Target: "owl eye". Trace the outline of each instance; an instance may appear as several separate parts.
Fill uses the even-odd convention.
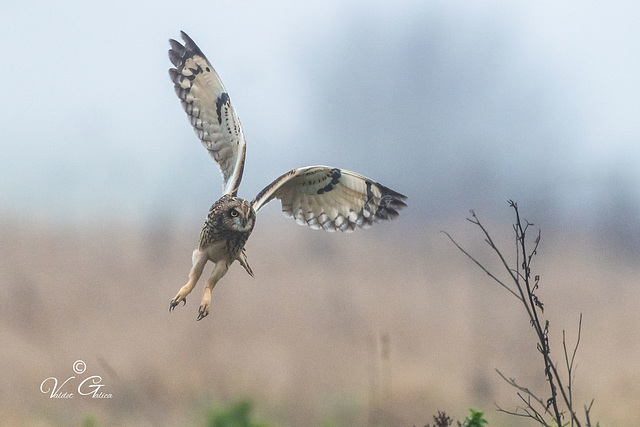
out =
[[[238,211],[234,209],[233,208],[230,212],[230,216],[233,217],[237,217],[238,215]]]

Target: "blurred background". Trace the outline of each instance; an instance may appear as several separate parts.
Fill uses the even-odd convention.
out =
[[[636,309],[640,298],[640,119],[640,5],[633,1],[597,2],[337,1],[317,2],[5,2],[0,7],[2,101],[0,119],[0,363],[0,425],[79,425],[90,415],[101,425],[202,425],[207,408],[250,398],[258,418],[271,425],[425,425],[441,409],[462,420],[470,407],[483,410],[491,425],[530,425],[495,411],[495,403],[512,410],[519,402],[514,391],[496,375],[495,368],[544,394],[546,388],[532,330],[516,299],[492,283],[439,232],[445,230],[492,267],[497,267],[477,231],[465,219],[473,208],[511,258],[513,214],[506,201],[516,199],[523,216],[543,232],[536,260],[555,359],[562,363],[562,329],[575,341],[580,312],[584,317],[574,388],[579,407],[595,398],[591,417],[606,425],[634,425],[640,415],[640,312]],[[235,265],[214,291],[212,314],[196,323],[201,283],[185,306],[168,315],[168,303],[186,279],[206,210],[220,196],[220,175],[192,131],[168,78],[168,38],[179,38],[180,29],[189,33],[217,69],[242,121],[249,148],[240,196],[250,199],[274,178],[294,167],[323,163],[358,171],[408,196],[408,206],[396,221],[348,235],[323,233],[300,227],[283,217],[276,202],[262,211],[247,249],[255,279]],[[51,399],[38,389],[45,377],[68,378],[75,360],[85,360],[88,372],[101,376],[113,399]]]

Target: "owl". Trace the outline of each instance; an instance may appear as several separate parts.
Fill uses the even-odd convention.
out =
[[[215,263],[205,287],[197,319],[201,320],[209,314],[212,290],[234,262],[238,261],[248,274],[253,276],[244,247],[255,225],[257,212],[272,199],[280,200],[284,215],[295,219],[296,223],[320,230],[350,232],[358,228],[367,228],[377,221],[396,218],[401,208],[405,207],[405,196],[362,175],[340,168],[324,166],[310,166],[293,169],[277,178],[249,201],[237,196],[243,173],[246,153],[246,143],[242,128],[225,87],[209,61],[187,33],[181,32],[184,44],[170,38],[169,58],[175,68],[168,69],[177,94],[192,126],[202,144],[219,167],[222,177],[222,197],[211,206],[201,232],[198,245],[192,256],[192,265],[187,282],[170,302],[169,311],[173,311],[181,302],[186,305],[186,299],[197,283],[207,262]]]

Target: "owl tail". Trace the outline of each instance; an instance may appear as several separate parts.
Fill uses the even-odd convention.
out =
[[[254,277],[254,273],[249,265],[246,255],[244,247],[240,253],[238,257],[238,260],[242,266],[250,276]]]

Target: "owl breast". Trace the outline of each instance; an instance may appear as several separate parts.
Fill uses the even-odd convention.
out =
[[[249,202],[243,199],[229,195],[225,195],[213,204],[201,231],[199,246],[200,250],[206,251],[209,259],[215,262],[222,259],[226,259],[231,262],[236,258],[244,246],[252,231],[255,223],[255,212]]]

